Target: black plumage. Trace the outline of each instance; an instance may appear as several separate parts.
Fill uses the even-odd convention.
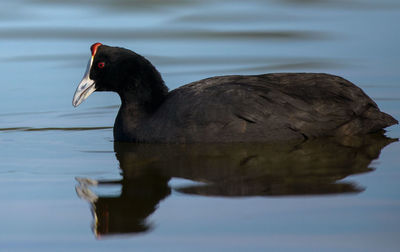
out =
[[[116,141],[174,143],[209,142],[263,142],[296,140],[327,136],[359,135],[374,132],[399,122],[388,114],[381,112],[375,102],[358,87],[345,79],[334,75],[314,73],[284,73],[243,76],[238,75],[213,77],[188,84],[169,92],[160,75],[153,65],[143,57],[127,49],[100,45],[94,55],[88,74],[97,91],[114,91],[120,95],[122,103],[114,125],[114,137]],[[104,68],[97,67],[99,62],[105,62]],[[74,98],[75,105],[78,98]]]

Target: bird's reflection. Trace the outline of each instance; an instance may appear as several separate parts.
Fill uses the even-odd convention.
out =
[[[369,167],[372,160],[377,159],[382,148],[398,139],[389,139],[381,133],[371,135],[352,137],[309,140],[301,143],[269,144],[203,144],[181,145],[115,143],[114,148],[122,173],[122,179],[118,181],[94,181],[87,179],[78,179],[79,183],[77,190],[78,195],[90,202],[94,218],[94,231],[97,236],[102,235],[145,232],[151,229],[151,225],[147,219],[156,209],[159,202],[168,196],[171,192],[171,188],[168,183],[171,178],[182,178],[198,182],[194,185],[175,188],[173,190],[186,194],[233,197],[260,196],[318,195],[327,194],[357,193],[363,191],[363,187],[343,179],[351,175],[369,172],[374,169]],[[119,184],[122,188],[120,195],[116,196],[95,195],[89,188],[94,184],[98,186],[105,184]]]

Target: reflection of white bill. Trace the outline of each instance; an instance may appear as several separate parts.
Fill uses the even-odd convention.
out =
[[[97,201],[98,200],[98,196],[89,189],[89,186],[97,186],[98,182],[98,181],[85,178],[76,178],[76,179],[79,183],[80,184],[75,187],[77,195],[81,198],[89,202],[89,203],[93,203]]]
[[[75,178],[76,180],[79,184],[84,184],[86,186],[96,186],[98,185],[98,181],[96,180],[91,179],[87,178],[83,178],[77,177]]]

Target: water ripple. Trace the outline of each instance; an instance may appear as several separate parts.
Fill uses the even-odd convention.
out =
[[[110,126],[105,126],[103,127],[45,127],[41,128],[27,127],[16,127],[4,128],[0,128],[0,132],[19,131],[26,131],[30,132],[35,131],[82,131],[97,130],[110,129],[114,128]]]
[[[148,39],[171,40],[181,40],[185,39],[200,40],[229,40],[233,39],[238,40],[285,40],[289,41],[298,40],[320,40],[332,37],[326,33],[317,31],[297,30],[270,30],[264,31],[260,30],[250,31],[246,30],[226,31],[202,30],[179,30],[153,29],[149,30],[133,29],[114,29],[92,28],[81,28],[79,29],[73,28],[33,27],[12,28],[0,28],[1,40],[16,39],[28,39],[32,40],[41,39],[39,40],[48,39],[79,40],[88,39],[96,40],[115,39],[127,39],[144,40]]]

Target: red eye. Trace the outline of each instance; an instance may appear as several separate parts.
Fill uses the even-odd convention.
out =
[[[97,66],[99,67],[97,68],[104,68],[105,64],[104,62],[99,62]]]

